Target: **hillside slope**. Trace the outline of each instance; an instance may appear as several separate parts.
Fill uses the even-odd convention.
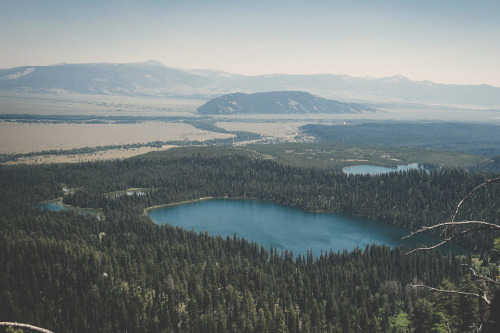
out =
[[[207,102],[197,109],[199,113],[204,114],[220,115],[241,114],[305,114],[322,113],[339,114],[369,112],[374,112],[375,110],[369,107],[359,104],[349,103],[343,103],[338,101],[326,99],[314,96],[306,92],[294,91],[280,91],[278,92],[267,92],[250,94],[238,93],[230,94],[215,98]]]

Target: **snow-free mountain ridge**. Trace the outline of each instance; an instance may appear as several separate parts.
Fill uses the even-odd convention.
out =
[[[207,100],[219,96],[237,92],[252,93],[266,91],[303,91],[327,98],[356,102],[391,102],[500,107],[500,88],[486,85],[453,85],[439,84],[428,81],[413,81],[401,76],[381,78],[351,77],[344,75],[319,74],[313,75],[297,75],[279,74],[248,76],[204,69],[188,70],[167,67],[155,60],[139,63],[60,64],[48,66],[26,66],[8,69],[0,69],[0,91],[48,93],[72,92],[86,94],[196,98]]]

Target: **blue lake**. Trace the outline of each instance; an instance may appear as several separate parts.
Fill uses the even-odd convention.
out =
[[[348,167],[343,168],[343,171],[348,174],[380,174],[398,171],[406,171],[414,169],[419,169],[418,163],[412,163],[405,165],[400,165],[396,168],[391,168],[379,166],[371,165],[359,165]]]
[[[393,247],[403,244],[408,247],[423,244],[433,244],[439,241],[435,238],[427,235],[419,235],[410,239],[401,240],[402,237],[410,234],[409,230],[371,220],[349,215],[332,213],[312,213],[296,208],[284,206],[270,202],[254,200],[210,199],[190,203],[149,209],[147,213],[153,221],[159,224],[169,224],[198,232],[207,232],[213,236],[220,235],[224,238],[228,236],[232,238],[234,234],[241,238],[256,242],[268,249],[272,246],[280,250],[290,249],[296,255],[304,255],[311,249],[315,255],[319,255],[321,250],[326,251],[351,250],[357,247],[364,248],[368,244],[383,244]],[[453,246],[450,250],[456,253],[468,252],[461,247]]]

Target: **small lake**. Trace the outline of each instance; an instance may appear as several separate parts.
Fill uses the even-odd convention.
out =
[[[405,165],[400,165],[396,168],[392,168],[372,165],[359,165],[348,167],[343,168],[344,173],[349,174],[372,174],[370,175],[382,174],[392,172],[402,171],[406,171],[414,169],[420,169],[418,163],[412,163]]]
[[[77,213],[85,215],[92,215],[96,216],[99,220],[102,218],[102,211],[95,209],[90,209],[73,207],[68,205],[64,205],[64,204],[57,200],[55,200],[51,201],[43,202],[35,206],[43,210],[54,211],[74,211]]]
[[[319,255],[321,250],[326,251],[332,250],[336,252],[344,249],[351,250],[357,247],[364,249],[367,244],[384,244],[391,247],[402,245],[410,247],[420,244],[434,244],[439,241],[433,237],[425,235],[420,235],[409,240],[400,238],[409,234],[409,230],[375,221],[349,215],[333,213],[314,213],[265,201],[253,200],[223,199],[208,199],[190,203],[156,208],[148,210],[148,214],[153,221],[159,224],[169,224],[198,232],[207,232],[213,236],[232,237],[236,233],[238,237],[254,241],[268,249],[272,246],[280,250],[288,249],[293,251],[294,255],[306,255],[308,250],[312,250],[314,255]],[[468,252],[460,247],[454,246],[450,249],[455,253]]]

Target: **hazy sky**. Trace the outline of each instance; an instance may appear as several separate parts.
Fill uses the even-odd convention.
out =
[[[48,65],[62,62],[75,63],[108,62],[138,62],[154,59],[170,67],[215,69],[250,75],[276,73],[314,74],[324,73],[382,77],[400,74],[415,80],[429,80],[441,83],[474,84],[490,84],[500,87],[500,1],[496,0],[374,0],[370,1],[294,0],[241,1],[237,0],[145,0],[139,1],[71,0],[0,0],[0,69],[26,65]]]

